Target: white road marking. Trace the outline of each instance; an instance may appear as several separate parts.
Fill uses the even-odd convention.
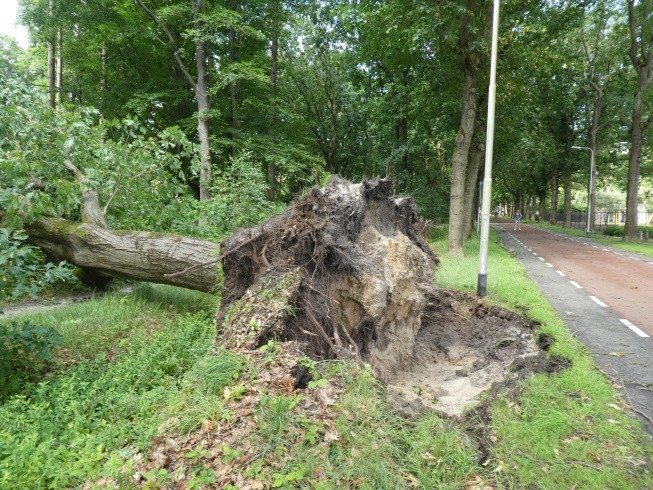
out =
[[[560,270],[556,270],[556,274],[557,272],[560,276],[565,277],[567,276],[561,271]]]
[[[639,336],[643,338],[649,338],[650,336],[634,325],[629,321],[626,319],[620,319],[619,321],[621,322]]]
[[[533,255],[537,256],[538,254],[534,252],[533,253],[532,251]]]
[[[547,262],[546,265],[552,268],[554,267],[552,264]]]
[[[597,304],[602,307],[607,307],[607,304],[606,304],[596,297],[594,296],[589,296],[589,298]]]
[[[601,250],[608,252],[606,251],[610,251],[608,249],[604,248]]]
[[[544,261],[545,259],[541,257],[538,257],[539,260]]]
[[[618,252],[612,252],[615,254],[621,256],[622,254]]]
[[[630,256],[629,258],[633,260],[639,261],[641,259],[639,259],[635,257]]]
[[[574,281],[569,281],[571,285],[572,284],[575,287],[579,289],[583,289],[583,287],[581,285]]]

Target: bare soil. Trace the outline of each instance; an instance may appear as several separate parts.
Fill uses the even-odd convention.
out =
[[[506,378],[523,376],[525,366],[527,371],[540,370],[542,352],[534,338],[534,324],[510,311],[497,307],[491,307],[470,295],[454,291],[438,290],[437,303],[432,303],[424,314],[411,362],[403,366],[387,381],[391,402],[406,414],[412,415],[411,410],[406,410],[406,406],[416,409],[431,409],[448,416],[458,416],[478,403],[479,396],[495,383],[504,382]]]

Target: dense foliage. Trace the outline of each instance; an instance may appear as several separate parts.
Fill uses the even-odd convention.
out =
[[[436,221],[452,221],[450,233],[470,235],[482,169],[489,60],[490,0],[397,2],[380,6],[374,2],[267,3],[208,0],[114,0],[107,2],[21,0],[21,19],[30,29],[32,46],[25,52],[6,38],[0,42],[0,87],[3,110],[0,114],[0,204],[6,236],[21,228],[21,221],[44,213],[78,219],[81,192],[89,186],[98,190],[111,227],[177,232],[216,239],[275,211],[330,172],[350,178],[392,174],[399,192],[414,195],[421,215]],[[510,0],[501,4],[495,153],[494,204],[508,213],[519,207],[527,219],[564,210],[565,223],[574,206],[584,208],[588,153],[573,146],[592,148],[598,171],[596,209],[600,209],[602,191],[626,190],[635,147],[629,142],[636,74],[629,62],[629,21],[643,34],[650,30],[649,1],[637,2],[630,15],[622,2],[607,0],[564,2]],[[640,173],[639,203],[650,207],[651,158],[647,142],[650,118],[641,122],[643,142]],[[82,187],[66,169],[68,159],[89,179]],[[645,114],[651,102],[648,89],[640,96]],[[448,244],[461,250],[462,237]]]

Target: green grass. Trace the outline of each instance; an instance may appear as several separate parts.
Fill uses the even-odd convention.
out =
[[[131,295],[110,294],[88,301],[42,312],[15,316],[11,320],[17,322],[28,320],[39,325],[56,328],[63,337],[64,353],[71,359],[94,359],[98,354],[110,352],[112,356],[123,350],[129,343],[129,337],[135,332],[157,330],[168,317],[195,311],[216,304],[216,299],[209,295],[184,289],[158,285],[140,284],[135,287]]]
[[[629,242],[623,241],[620,237],[614,236],[607,236],[600,233],[596,232],[590,234],[588,238],[596,242],[611,246],[618,249],[653,257],[653,236],[649,241]],[[528,223],[541,228],[546,229],[573,236],[587,237],[587,234],[582,230],[543,223]]]
[[[366,370],[339,362],[305,362],[320,377],[340,379],[347,387],[331,409],[334,418],[312,419],[298,409],[303,395],[260,392],[247,421],[242,413],[232,413],[229,402],[245,395],[261,369],[239,355],[213,347],[215,297],[166,287],[140,286],[131,296],[107,296],[24,319],[60,328],[66,339],[60,366],[0,405],[0,488],[73,488],[104,479],[129,489],[140,457],[146,457],[153,441],[169,437],[182,439],[208,422],[224,428],[256,424],[246,443],[257,448],[260,459],[250,461],[251,475],[279,488],[350,488],[373,489],[417,488],[460,489],[472,484],[506,488],[611,488],[628,489],[653,488],[653,478],[640,465],[653,457],[650,441],[644,438],[639,424],[619,409],[625,405],[594,364],[587,352],[564,326],[517,261],[498,245],[498,235],[492,234],[488,267],[488,301],[523,311],[541,324],[540,329],[556,338],[550,353],[572,360],[572,367],[556,375],[537,375],[522,384],[518,397],[502,396],[491,405],[492,421],[486,429],[488,439],[493,442],[484,466],[478,457],[476,441],[465,432],[466,426],[431,414],[414,421],[401,418],[387,404],[383,386]],[[465,258],[450,258],[443,254],[437,284],[471,291],[476,290],[478,239],[465,244]],[[183,451],[193,488],[211,488],[216,481],[210,466],[205,466],[211,448],[197,446]],[[162,466],[144,473],[147,488],[165,487],[173,476]],[[221,448],[222,465],[240,458],[239,440]],[[261,362],[279,361],[280,352],[267,346]],[[434,245],[442,253],[447,241],[437,236]],[[275,466],[262,465],[272,457]],[[327,433],[332,442],[323,444]]]
[[[122,297],[106,297],[67,307],[47,315],[32,315],[31,320],[55,324],[62,320],[67,344],[77,361],[44,376],[43,381],[26,385],[21,393],[9,398],[0,407],[0,488],[14,489],[35,488],[68,488],[80,485],[89,477],[111,469],[112,465],[122,464],[125,457],[149,445],[165,415],[164,407],[171,403],[183,382],[184,376],[207,352],[215,335],[212,309],[201,308],[207,301],[204,295],[156,287],[153,291]],[[102,343],[91,353],[91,347],[97,339]],[[106,352],[120,351],[109,359]],[[75,334],[73,324],[80,328]]]
[[[559,489],[574,488],[653,488],[653,475],[638,470],[643,461],[650,463],[653,453],[651,441],[644,433],[640,423],[623,412],[624,402],[598,369],[585,348],[566,328],[534,283],[529,280],[524,269],[500,244],[498,234],[491,232],[488,265],[488,301],[523,312],[541,324],[540,331],[553,336],[556,340],[549,353],[572,361],[571,367],[555,375],[538,374],[523,384],[520,396],[516,400],[504,397],[493,405],[491,433],[497,439],[492,451],[491,473],[486,471],[484,478],[493,479],[498,488],[528,488]],[[446,239],[441,237],[432,244],[441,253],[442,262],[438,272],[438,285],[475,292],[478,270],[478,237],[465,243],[465,258],[446,257]]]

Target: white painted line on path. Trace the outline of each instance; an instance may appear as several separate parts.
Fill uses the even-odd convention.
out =
[[[612,252],[615,254],[621,256],[622,254],[618,252]]]
[[[547,262],[546,265],[552,268],[554,267],[552,264]]]
[[[589,296],[589,298],[597,304],[602,307],[607,307],[607,304],[606,304],[596,297],[594,296]]]
[[[638,261],[641,260],[635,257],[629,256],[630,259]]]
[[[534,252],[533,251],[533,255],[537,256],[538,254]]]
[[[574,281],[569,281],[571,285],[572,284],[575,287],[579,289],[583,289],[583,287],[581,285]]]
[[[545,259],[541,257],[538,257],[539,260],[544,261]]]
[[[561,271],[559,270],[554,271],[560,275],[560,276],[565,277],[567,276]]]
[[[620,319],[619,321],[621,322],[639,336],[643,338],[649,338],[650,336],[626,319]]]
[[[602,248],[602,250],[608,252],[609,250],[605,248]]]

